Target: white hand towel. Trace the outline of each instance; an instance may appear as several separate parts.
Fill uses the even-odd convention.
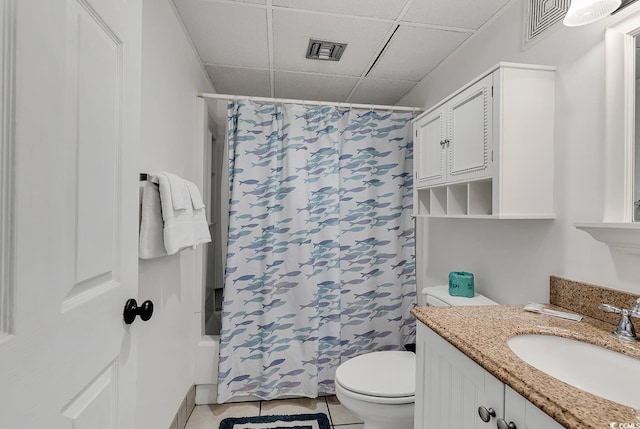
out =
[[[210,242],[211,238],[205,211],[205,206],[200,192],[196,185],[190,181],[186,181],[190,193],[193,209],[194,246],[200,244]]]
[[[188,188],[191,200],[192,206],[194,210],[204,209],[205,207],[201,194],[199,190],[196,185],[192,182],[185,180]]]
[[[139,244],[139,258],[144,259],[150,259],[168,255],[164,246],[163,237],[163,223],[161,211],[160,195],[157,185],[145,180],[143,187]]]
[[[204,209],[194,211],[193,220],[193,240],[194,238],[193,247],[195,248],[196,245],[207,243],[212,241],[207,220]]]
[[[189,193],[189,189],[185,180],[180,177],[170,173],[164,172],[162,173],[166,176],[169,181],[171,195],[171,199],[173,206],[174,210],[185,210],[191,206],[191,201]]]
[[[188,204],[185,210],[174,209],[174,204],[172,198],[172,188],[167,174],[159,173],[155,175],[158,178],[163,222],[164,220],[164,247],[169,255],[174,254],[182,249],[194,247],[199,244],[211,241],[204,213],[204,209],[193,210],[190,196],[187,194]],[[185,188],[187,188],[185,181]]]

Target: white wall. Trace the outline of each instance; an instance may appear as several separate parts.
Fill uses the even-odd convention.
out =
[[[197,92],[209,92],[213,90],[175,15],[170,0],[143,0],[142,53],[141,150],[140,172],[163,170],[172,172],[195,182],[202,190],[202,146],[196,135],[197,107]],[[139,300],[152,299],[155,307],[154,317],[148,322],[136,322],[139,333],[138,397],[138,417],[135,427],[139,429],[163,429],[169,426],[189,387],[193,384],[194,362],[194,320],[195,284],[201,282],[202,260],[201,245],[196,251],[188,250],[172,256],[146,261],[141,260],[139,268]]]
[[[555,163],[555,195],[557,219],[552,221],[432,219],[420,221],[419,232],[427,241],[421,271],[426,285],[445,284],[449,271],[460,270],[475,272],[477,289],[501,303],[520,303],[529,300],[548,302],[548,276],[553,274],[640,294],[640,257],[611,251],[608,247],[573,227],[573,221],[603,221],[604,145],[605,63],[604,34],[606,26],[618,21],[632,9],[637,10],[640,4],[630,5],[629,10],[596,23],[576,28],[562,27],[526,50],[522,51],[522,20],[524,0],[514,0],[490,23],[467,43],[442,63],[397,104],[403,105],[430,106],[500,61],[554,65],[558,67],[556,80]]]

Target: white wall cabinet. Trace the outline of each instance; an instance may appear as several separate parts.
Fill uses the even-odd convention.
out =
[[[493,85],[492,75],[489,75],[465,89],[448,101],[437,108],[415,124],[417,148],[419,164],[416,180],[420,186],[438,185],[443,183],[491,177],[489,157],[491,149],[492,134],[491,119],[491,89]]]
[[[417,376],[415,406],[415,429],[440,429],[445,428],[478,429],[498,427],[498,420],[503,419],[506,428],[512,422],[514,429],[561,429],[561,425],[492,375],[425,325],[418,323],[417,332]],[[479,414],[480,406],[493,411],[494,415],[486,422],[482,420]]]
[[[555,67],[500,63],[414,120],[415,154],[415,214],[419,216],[448,217],[538,218],[554,218],[553,161],[554,93]]]

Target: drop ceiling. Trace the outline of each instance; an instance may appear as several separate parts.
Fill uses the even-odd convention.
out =
[[[511,0],[173,0],[191,40],[217,92],[237,95],[393,105],[433,69]],[[310,38],[349,44],[339,62],[314,60],[305,58]]]

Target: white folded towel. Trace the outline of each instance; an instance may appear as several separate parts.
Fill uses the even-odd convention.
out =
[[[175,210],[184,210],[191,206],[191,201],[187,181],[173,174],[164,172],[169,182],[172,203]]]
[[[171,255],[183,249],[195,247],[197,245],[211,241],[203,204],[200,209],[194,210],[192,201],[189,192],[189,188],[183,179],[184,187],[187,191],[186,197],[188,203],[186,209],[175,209],[172,196],[173,188],[171,185],[172,182],[167,173],[156,173],[155,176],[158,180],[162,213],[162,218],[164,222],[164,244],[167,254]],[[197,192],[197,187],[193,186]]]
[[[160,197],[158,185],[154,184],[149,181],[144,181],[142,187],[142,200],[140,229],[139,246],[139,258],[144,259],[150,259],[168,255],[164,246],[163,235],[163,223],[161,209]]]
[[[211,237],[208,224],[206,217],[205,206],[200,192],[196,185],[190,181],[186,181],[189,191],[193,209],[194,246],[198,244],[206,243],[211,241]]]
[[[201,195],[199,190],[196,185],[192,182],[185,180],[188,188],[191,200],[192,206],[194,210],[204,209],[205,206]]]

